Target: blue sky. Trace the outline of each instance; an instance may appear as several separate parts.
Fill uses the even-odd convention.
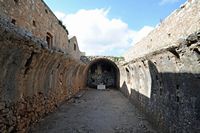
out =
[[[137,42],[144,36],[150,32],[159,22],[168,16],[171,12],[180,7],[186,0],[129,0],[44,0],[47,5],[49,6],[59,19],[61,19],[68,29],[71,36],[75,35],[77,37],[80,49],[85,52],[89,55],[108,55],[121,56],[126,50],[132,46]]]

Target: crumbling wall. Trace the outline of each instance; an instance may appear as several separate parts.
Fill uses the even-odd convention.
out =
[[[179,41],[177,46],[164,49],[156,51],[140,58],[135,59],[123,65],[120,69],[121,76],[120,74],[121,91],[136,105],[137,105],[140,110],[145,113],[149,121],[162,133],[167,132],[174,133],[195,132],[193,133],[200,132],[200,76],[200,32],[196,32],[192,34],[185,39]]]
[[[0,19],[0,88],[0,132],[27,132],[29,125],[37,121],[48,113],[54,110],[61,102],[70,98],[81,89],[84,85],[82,72],[85,68],[85,64],[71,58],[66,54],[64,54],[59,51],[48,49],[47,44],[41,40],[34,37],[29,34],[26,30],[20,29],[13,25],[8,21],[4,19]]]
[[[200,1],[198,0],[187,0],[186,4],[181,5],[181,7],[173,12],[172,14],[162,21],[160,23],[157,27],[139,42],[137,43],[124,54],[125,58],[128,62],[136,58],[141,57],[152,52],[165,48],[178,45],[177,40],[180,39],[186,39],[187,36],[199,30],[200,30],[200,22],[199,24],[200,18]]]
[[[52,40],[51,48],[59,50],[66,53],[68,52],[68,32],[64,25],[63,25],[61,21],[60,22],[49,8],[43,1],[44,0],[1,0],[0,3],[0,17],[8,19],[11,22],[19,27],[20,27],[27,30],[30,35],[33,35],[40,39],[44,41],[46,41],[46,36],[49,35],[51,36]]]

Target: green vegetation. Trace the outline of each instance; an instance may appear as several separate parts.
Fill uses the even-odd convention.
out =
[[[124,57],[113,57],[114,62],[120,61],[124,61],[125,60]]]

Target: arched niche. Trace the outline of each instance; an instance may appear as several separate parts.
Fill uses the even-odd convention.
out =
[[[106,86],[106,88],[117,88],[118,90],[119,86],[120,76],[119,69],[116,64],[112,61],[108,59],[102,58],[98,59],[93,60],[87,67],[86,70],[86,81],[85,81],[87,86],[91,88],[97,88],[97,84],[98,85],[102,84]]]

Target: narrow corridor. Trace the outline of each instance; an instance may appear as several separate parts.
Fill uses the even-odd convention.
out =
[[[117,90],[109,90],[101,91],[93,89],[89,89],[79,98],[74,99],[70,102],[62,104],[55,112],[49,115],[40,122],[31,128],[30,132],[37,133],[156,133],[151,127],[142,114],[130,103],[126,97],[124,97],[122,93]]]

